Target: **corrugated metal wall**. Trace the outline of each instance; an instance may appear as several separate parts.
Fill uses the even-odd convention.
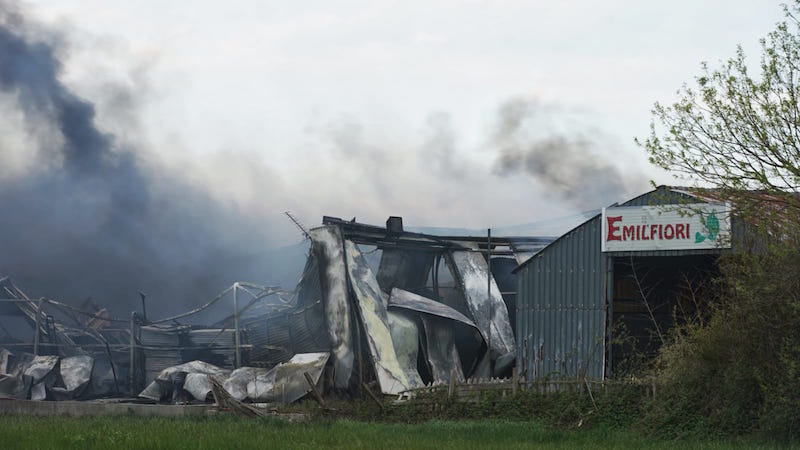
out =
[[[518,272],[517,333],[517,366],[528,379],[547,377],[578,377],[584,374],[591,378],[602,378],[604,371],[606,314],[605,301],[605,258],[600,252],[600,216],[597,216],[555,241],[541,253],[529,260]]]
[[[585,375],[590,378],[601,379],[605,372],[607,316],[611,312],[606,300],[613,295],[613,258],[630,254],[630,252],[602,254],[601,249],[601,216],[598,215],[564,235],[517,268],[517,366],[528,379],[547,377],[573,377]],[[690,195],[663,187],[625,202],[621,206],[640,206],[658,204],[670,204],[693,199]],[[693,252],[670,251],[636,252],[635,256],[665,256],[708,253],[717,255],[719,250],[702,250]]]

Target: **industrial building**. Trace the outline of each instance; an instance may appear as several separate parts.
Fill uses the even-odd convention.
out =
[[[623,368],[628,358],[638,355],[652,355],[663,341],[666,332],[674,323],[692,312],[691,294],[704,287],[716,271],[716,258],[730,247],[731,233],[730,206],[714,200],[712,192],[691,191],[685,188],[661,187],[618,205],[613,205],[555,240],[515,269],[518,284],[516,302],[517,368],[526,379],[557,378],[576,378],[605,379]]]
[[[155,402],[210,402],[215,381],[237,401],[290,403],[313,391],[359,396],[363,390],[396,396],[437,382],[454,384],[477,379],[518,375],[525,380],[563,378],[600,380],[621,373],[631,355],[654,355],[671,325],[697,310],[690,300],[714,277],[717,257],[731,245],[730,206],[714,199],[712,193],[663,186],[623,203],[611,206],[555,240],[549,237],[471,236],[440,236],[404,230],[401,217],[390,217],[384,228],[325,216],[321,227],[303,231],[310,242],[307,262],[295,291],[238,281],[204,305],[177,315],[158,319],[148,317],[142,293],[142,312],[132,312],[129,318],[115,318],[96,305],[73,306],[54,300],[29,298],[7,278],[0,279],[0,327],[7,336],[0,339],[0,396],[37,400],[88,399],[115,395]],[[189,320],[200,313],[220,319],[209,325],[196,325]],[[3,324],[31,326],[20,334]],[[226,311],[211,315],[213,307]]]

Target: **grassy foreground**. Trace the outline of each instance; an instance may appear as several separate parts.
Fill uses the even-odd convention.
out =
[[[0,416],[0,440],[5,448],[197,448],[425,448],[448,449],[489,448],[532,448],[555,449],[590,448],[754,448],[753,442],[660,441],[627,431],[598,427],[586,430],[562,430],[535,422],[493,421],[434,421],[418,424],[392,424],[359,422],[347,420],[290,423],[276,419],[246,419],[220,415],[207,417],[147,418],[129,416],[80,418],[60,417]]]

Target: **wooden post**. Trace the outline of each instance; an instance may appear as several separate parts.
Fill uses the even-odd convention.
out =
[[[383,404],[379,398],[372,391],[365,383],[362,383],[362,388],[368,395],[379,407],[382,413],[383,413],[384,408]]]
[[[590,399],[595,410],[595,412],[599,410],[596,403],[590,386],[587,379],[586,380],[585,376],[583,380],[586,386]]]
[[[455,369],[451,369],[450,377],[448,387],[448,398],[452,397],[454,393],[455,387],[456,374]]]
[[[515,367],[512,370],[512,392],[515,396],[517,393],[519,381],[518,373],[518,369],[519,368]]]
[[[304,372],[303,374],[312,392],[315,399],[322,408],[327,408],[324,400],[320,393],[317,389],[313,379],[308,372]]]

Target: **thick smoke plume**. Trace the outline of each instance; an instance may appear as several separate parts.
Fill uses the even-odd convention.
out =
[[[419,136],[386,127],[380,120],[364,123],[346,118],[329,125],[312,123],[308,145],[302,145],[278,167],[259,162],[269,149],[260,148],[250,159],[237,150],[222,155],[220,160],[188,161],[189,167],[175,163],[176,154],[157,154],[137,132],[141,90],[117,86],[99,96],[78,95],[67,81],[63,61],[73,63],[74,33],[37,24],[12,1],[0,0],[0,151],[0,276],[11,276],[27,293],[78,303],[90,296],[120,317],[140,307],[137,291],[149,293],[148,314],[158,317],[198,305],[237,280],[292,287],[303,265],[303,251],[266,251],[282,242],[273,236],[290,225],[281,212],[289,208],[305,219],[324,213],[380,224],[389,215],[403,214],[409,224],[428,225],[494,226],[555,216],[551,210],[565,211],[564,200],[579,208],[591,209],[625,198],[630,191],[644,188],[644,181],[620,171],[608,155],[601,133],[549,127],[550,111],[531,101],[510,101],[502,108],[495,133],[475,148],[464,148],[447,113],[432,114]],[[496,175],[530,174],[538,185],[531,196],[522,177],[491,177],[482,144],[488,142],[497,152]]]
[[[62,80],[62,66],[59,55],[65,45],[65,36],[29,22],[15,4],[0,0],[0,107],[9,120],[16,117],[25,139],[25,160],[34,162],[24,171],[0,174],[0,276],[10,276],[31,295],[78,301],[90,296],[119,316],[138,307],[138,290],[150,293],[149,312],[155,315],[183,310],[187,305],[201,303],[237,279],[262,280],[266,269],[259,257],[258,223],[246,219],[232,207],[213,201],[207,193],[190,187],[162,169],[144,166],[139,153],[98,128],[94,105],[71,91]],[[10,137],[0,137],[0,164],[12,153]]]
[[[582,209],[592,209],[625,199],[629,192],[643,189],[648,183],[640,174],[622,170],[608,139],[598,132],[592,132],[583,127],[574,127],[570,129],[561,129],[551,122],[550,117],[556,113],[547,107],[529,99],[513,99],[500,106],[497,126],[490,144],[498,153],[496,168],[497,174],[528,173],[542,188],[543,192],[552,193]]]

